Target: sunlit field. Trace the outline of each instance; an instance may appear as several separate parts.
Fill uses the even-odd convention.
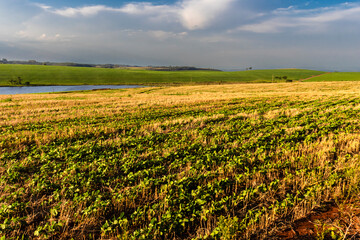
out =
[[[120,85],[125,84],[136,84],[152,86],[167,85],[179,85],[210,84],[228,83],[251,82],[276,82],[295,81],[308,78],[312,76],[316,76],[324,72],[319,71],[298,69],[258,70],[232,72],[210,71],[153,71],[141,69],[114,69],[98,68],[78,67],[56,66],[21,65],[5,64],[0,64],[0,86],[4,86],[11,85],[10,81],[20,78],[23,84],[27,82],[32,85],[79,85],[88,84],[101,85],[116,84]]]
[[[314,77],[305,80],[303,81],[312,82],[317,82],[336,81],[360,81],[360,73],[358,72],[331,72],[333,73],[328,73],[322,74],[318,76]]]
[[[323,83],[233,84],[149,88],[65,93],[0,96],[0,235],[10,239],[270,239],[284,238],[285,234],[296,227],[298,222],[316,212],[336,207],[338,215],[331,219],[320,219],[312,222],[314,231],[307,232],[306,236],[316,239],[331,237],[342,239],[356,235],[360,226],[358,215],[360,171],[359,151],[360,145],[360,82],[328,82]]]

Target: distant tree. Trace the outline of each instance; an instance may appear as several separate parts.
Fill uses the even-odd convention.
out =
[[[283,76],[282,79],[287,80],[289,78],[287,76]]]
[[[17,83],[18,85],[22,85],[22,78],[20,77],[17,78]]]
[[[23,85],[22,80],[22,78],[21,77],[17,77],[17,79],[10,79],[9,82],[11,85]],[[30,86],[30,83],[29,84]]]

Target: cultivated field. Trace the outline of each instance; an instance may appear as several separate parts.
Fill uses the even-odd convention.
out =
[[[8,239],[171,239],[274,239],[306,235],[320,239],[327,237],[342,239],[359,233],[360,131],[360,84],[355,82],[244,84],[168,87],[55,94],[0,96],[0,233]],[[300,231],[306,222],[308,231]],[[333,217],[315,217],[324,215]]]
[[[314,77],[305,80],[303,81],[310,82],[315,82],[334,81],[360,81],[360,73],[358,72],[334,72],[332,73],[328,73],[322,74],[318,76]]]
[[[48,66],[26,65],[22,65],[0,64],[0,86],[4,86],[9,85],[9,80],[16,80],[20,77],[23,83],[28,82],[33,85],[74,85],[93,84],[97,85],[102,84],[122,84],[159,85],[167,85],[171,84],[180,85],[186,84],[188,85],[199,84],[248,82],[271,82],[273,77],[282,77],[286,76],[288,80],[299,80],[324,73],[320,71],[293,69],[269,70],[257,70],[234,72],[206,71],[160,71],[117,69],[94,68],[76,67]],[[275,79],[276,82],[284,82],[284,79]]]

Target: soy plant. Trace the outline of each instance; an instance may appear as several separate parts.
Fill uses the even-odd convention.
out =
[[[353,95],[303,96],[299,93],[296,97],[276,94],[269,90],[269,95],[246,97],[233,96],[215,100],[190,91],[172,97],[171,104],[165,97],[163,102],[149,102],[148,97],[158,92],[145,93],[130,90],[117,93],[83,93],[78,97],[84,106],[77,106],[72,98],[67,99],[57,95],[45,96],[45,100],[37,99],[37,95],[30,97],[36,118],[30,118],[25,109],[1,123],[0,179],[1,183],[0,233],[10,239],[19,236],[42,239],[84,239],[260,239],[274,236],[277,228],[287,219],[297,219],[303,217],[315,207],[333,200],[340,201],[353,198],[358,194],[358,177],[359,125],[358,118],[360,99]],[[117,101],[130,93],[134,96],[126,101]],[[210,86],[209,90],[216,92],[220,87]],[[185,91],[176,87],[176,92]],[[195,100],[187,99],[191,94]],[[54,112],[54,104],[59,111]]]

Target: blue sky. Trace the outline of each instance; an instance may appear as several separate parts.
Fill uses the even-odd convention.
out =
[[[188,65],[226,69],[244,69],[250,66],[256,69],[273,68],[307,68],[323,70],[360,71],[360,1],[344,1],[246,0],[159,0],[155,1],[71,0],[0,0],[0,58],[15,59],[35,59],[41,61],[70,61],[88,63],[113,63],[139,65]]]

